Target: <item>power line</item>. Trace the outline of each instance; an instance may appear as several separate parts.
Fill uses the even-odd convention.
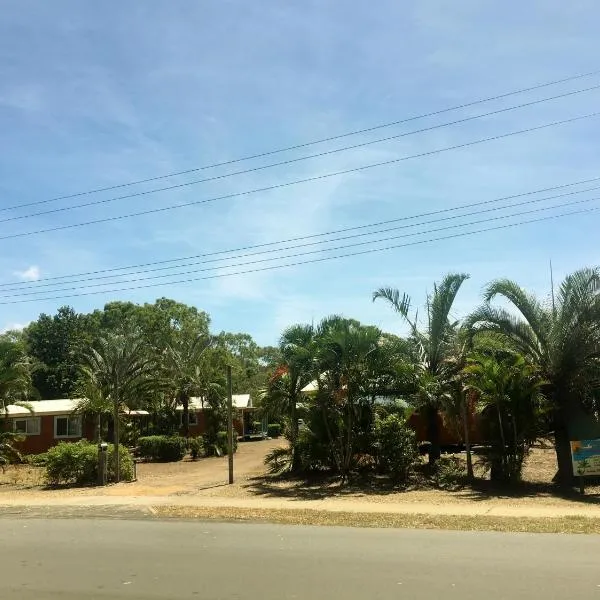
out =
[[[493,96],[402,119],[348,132],[341,134],[260,153],[226,161],[219,162],[171,173],[115,185],[108,186],[42,200],[0,208],[1,212],[60,201],[133,186],[210,169],[247,161],[303,148],[322,143],[333,141],[398,125],[466,108],[523,93],[594,76],[600,73],[600,69],[518,89]]]
[[[225,179],[240,175],[244,175],[277,167],[284,166],[376,144],[451,126],[495,115],[594,90],[600,89],[600,84],[594,86],[528,102],[456,120],[390,136],[313,154],[289,159],[278,162],[213,176],[206,178],[129,194],[110,198],[95,200],[79,204],[0,219],[0,224],[79,209],[108,204],[121,200],[139,197]]]
[[[13,294],[0,295],[0,298],[48,293],[78,289],[76,287],[64,288],[60,286],[106,279],[114,280],[120,278],[167,270],[181,269],[204,264],[241,259],[256,256],[281,252],[364,237],[415,227],[453,220],[486,213],[514,208],[587,192],[600,189],[600,185],[595,187],[542,198],[537,198],[503,206],[498,206],[456,215],[446,216],[427,221],[410,224],[398,225],[377,230],[328,239],[263,250],[221,258],[215,258],[171,266],[165,266],[153,268],[122,274],[75,279],[65,282],[43,283],[36,286],[34,291],[23,291],[19,289],[4,289]],[[150,277],[90,284],[84,287],[98,287],[136,281],[176,276],[182,274],[170,272],[162,275]],[[537,210],[550,210],[558,207],[584,203],[597,200],[599,198],[590,198],[555,206],[543,208]],[[409,220],[410,216],[399,219],[391,220],[387,223]],[[338,230],[335,234],[344,233],[355,228],[346,228],[346,230]],[[339,249],[340,248],[320,248],[322,252]],[[227,268],[231,265],[223,264],[214,268]],[[366,243],[375,243],[381,240],[373,240]],[[55,288],[41,290],[39,288]],[[528,213],[515,213],[519,215]],[[459,224],[463,226],[468,224]]]
[[[600,176],[558,185],[482,201],[460,205],[453,207],[366,224],[302,236],[294,237],[276,241],[205,253],[170,259],[161,260],[124,266],[96,270],[42,278],[35,281],[10,282],[0,283],[0,289],[14,288],[34,286],[40,286],[43,282],[64,280],[79,277],[83,277],[128,270],[187,261],[207,257],[234,253],[261,248],[271,247],[293,242],[318,238],[353,231],[376,227],[393,223],[453,212],[464,209],[487,205],[503,201],[576,186],[589,183],[600,181]],[[546,200],[577,194],[598,189],[594,187],[569,193],[547,197]],[[176,265],[171,268],[176,268],[183,265]],[[117,277],[121,275],[113,275],[107,277]]]
[[[463,237],[470,235],[509,228],[578,214],[590,213],[599,210],[600,207],[597,207],[553,215],[491,227],[473,231],[462,232],[454,234],[388,246],[383,248],[372,248],[344,254],[316,258],[305,261],[300,261],[278,265],[274,265],[230,273],[224,273],[161,283],[157,283],[106,290],[87,292],[58,296],[21,300],[15,300],[0,302],[0,305],[5,305],[47,301],[102,294],[106,294],[152,288],[168,285],[174,285],[191,283],[199,281],[242,275],[316,263],[332,260],[369,254],[438,241]]]
[[[5,240],[58,231],[120,220],[134,217],[160,213],[176,209],[199,205],[226,199],[289,187],[297,184],[312,182],[383,166],[399,163],[408,160],[438,154],[452,150],[468,147],[521,134],[540,130],[598,116],[600,111],[590,113],[511,132],[425,152],[361,166],[330,173],[242,192],[238,192],[212,198],[131,213],[49,228],[0,236],[0,240]]]

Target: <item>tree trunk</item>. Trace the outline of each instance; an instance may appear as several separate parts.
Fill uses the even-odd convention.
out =
[[[573,472],[570,442],[567,426],[566,412],[564,408],[556,410],[554,418],[555,452],[556,452],[558,470],[553,479],[555,483],[562,487],[569,487],[575,484],[575,478]]]
[[[470,440],[468,416],[469,412],[467,409],[467,399],[466,394],[463,393],[461,400],[461,405],[464,434],[464,441],[466,454],[467,468],[467,475],[469,480],[474,479],[474,475]]]
[[[299,469],[299,462],[297,454],[296,447],[298,436],[298,423],[297,412],[296,399],[295,395],[290,400],[290,442],[292,453],[292,461],[291,468],[292,472],[297,472]]]
[[[120,480],[120,461],[119,444],[120,440],[119,421],[119,404],[118,399],[115,399],[114,404],[114,440],[115,462],[115,477],[117,484]]]
[[[429,465],[433,467],[441,455],[440,439],[440,435],[438,417],[438,411],[436,407],[432,406],[428,406],[426,409],[427,431],[430,444],[429,453]]]
[[[180,397],[183,408],[182,418],[183,424],[183,434],[185,438],[189,437],[189,397],[187,393],[183,393]]]

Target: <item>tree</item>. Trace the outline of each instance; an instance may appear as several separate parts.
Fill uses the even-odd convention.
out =
[[[520,479],[523,461],[539,432],[539,418],[543,409],[544,399],[541,389],[544,383],[535,368],[520,355],[506,352],[489,355],[480,354],[469,359],[469,363],[464,369],[468,389],[476,392],[478,412],[486,416],[493,443],[491,460],[492,464],[491,479],[512,482]]]
[[[362,325],[356,321],[335,316],[325,319],[320,323],[316,333],[316,360],[318,372],[316,401],[322,410],[331,452],[334,458],[336,469],[342,474],[342,481],[348,477],[353,466],[359,440],[360,433],[371,434],[373,427],[373,407],[377,393],[380,389],[380,377],[392,372],[389,356],[383,348],[381,331],[376,327]]]
[[[69,306],[60,307],[54,316],[43,314],[25,329],[24,334],[29,356],[40,365],[33,373],[33,383],[43,399],[51,399],[72,397],[76,389],[79,375],[79,363],[85,348],[89,346],[92,340],[85,316],[77,313]]]
[[[501,278],[489,284],[484,293],[484,304],[469,317],[468,322],[474,335],[483,331],[492,332],[525,357],[528,362],[537,367],[546,383],[544,393],[553,405],[552,428],[554,432],[558,471],[554,480],[563,485],[571,484],[573,480],[568,427],[569,415],[580,407],[590,410],[597,409],[595,400],[600,381],[600,268],[584,268],[566,277],[552,301],[544,304],[513,281]],[[501,297],[510,303],[518,312],[517,316],[503,308],[492,306],[491,301],[497,297]]]
[[[13,339],[9,334],[0,335],[0,417],[3,421],[0,427],[0,466],[20,459],[20,453],[14,448],[13,443],[22,439],[16,432],[7,430],[8,406],[15,405],[31,410],[28,401],[34,393],[31,376],[31,362],[25,351],[21,341]]]
[[[179,336],[174,343],[168,345],[164,354],[164,369],[168,384],[175,396],[177,404],[183,407],[183,422],[184,434],[187,438],[189,434],[189,402],[191,397],[196,395],[208,400],[214,397],[216,391],[220,391],[223,397],[222,388],[215,373],[217,357],[213,347],[214,340],[208,335],[199,335]]]
[[[430,444],[429,461],[432,466],[440,457],[439,411],[447,397],[451,375],[448,371],[447,359],[453,344],[453,338],[456,334],[458,323],[450,321],[450,312],[460,287],[469,276],[465,274],[448,274],[439,284],[435,283],[433,293],[427,300],[426,311],[427,325],[423,331],[418,328],[417,314],[413,320],[410,316],[411,300],[407,294],[400,295],[398,290],[390,288],[381,288],[373,293],[373,301],[381,298],[388,302],[404,319],[410,327],[412,340],[415,345],[417,360],[415,367],[415,384],[417,390],[413,397],[417,408],[425,413]]]
[[[97,344],[86,353],[81,371],[85,385],[96,389],[99,397],[106,401],[110,401],[113,407],[116,481],[120,481],[119,436],[119,426],[120,414],[124,405],[128,402],[135,401],[136,397],[144,393],[155,381],[155,365],[147,352],[143,342],[139,336],[116,334],[111,334],[98,340]]]
[[[284,331],[279,341],[279,351],[281,360],[267,386],[261,394],[261,403],[264,411],[275,413],[281,413],[289,419],[290,447],[292,454],[291,467],[294,471],[298,469],[296,446],[298,435],[297,405],[301,398],[301,390],[313,380],[315,374],[313,361],[314,343],[314,328],[310,325],[294,325]]]

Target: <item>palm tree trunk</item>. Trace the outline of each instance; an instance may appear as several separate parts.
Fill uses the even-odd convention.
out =
[[[469,480],[474,479],[474,475],[470,440],[469,429],[467,403],[467,397],[465,393],[462,394],[461,405],[464,434],[464,439],[467,464],[467,476]]]
[[[182,418],[183,422],[183,434],[185,438],[189,437],[189,397],[187,393],[183,393],[180,397],[182,402],[183,410]]]
[[[558,469],[552,481],[562,487],[568,487],[574,485],[574,478],[570,442],[567,426],[567,416],[565,408],[561,407],[555,411],[554,420],[554,426],[555,448]]]
[[[292,461],[291,468],[292,472],[297,472],[299,469],[299,462],[297,454],[297,448],[296,448],[298,437],[298,422],[297,413],[296,396],[292,395],[290,402],[290,440],[292,455]]]
[[[428,436],[430,444],[429,453],[429,465],[434,466],[441,456],[440,435],[438,417],[438,409],[434,406],[428,406],[426,409],[427,426]]]
[[[117,397],[115,397],[114,402],[114,440],[115,462],[115,479],[117,483],[120,481],[120,459],[119,446],[120,438],[119,415],[119,402]]]

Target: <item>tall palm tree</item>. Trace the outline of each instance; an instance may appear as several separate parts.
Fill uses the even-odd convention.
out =
[[[388,302],[404,319],[410,327],[412,339],[416,347],[417,361],[415,371],[415,379],[417,390],[414,399],[417,407],[425,413],[430,444],[429,461],[432,466],[439,458],[441,453],[440,444],[439,411],[448,392],[447,387],[452,375],[448,371],[448,356],[454,344],[453,340],[458,328],[458,322],[450,322],[450,312],[460,288],[469,275],[452,273],[445,276],[442,282],[434,284],[433,294],[428,298],[426,308],[427,326],[421,330],[418,326],[417,316],[410,318],[411,298],[406,294],[401,295],[397,289],[389,288],[381,288],[373,293],[373,301],[381,298]]]
[[[544,304],[511,280],[499,279],[489,284],[484,293],[484,304],[469,317],[468,322],[474,333],[486,331],[495,333],[539,369],[543,379],[547,381],[544,392],[553,405],[553,427],[558,470],[554,480],[561,484],[570,484],[573,480],[568,425],[572,412],[582,407],[589,409],[594,408],[596,394],[600,387],[600,268],[584,268],[573,273],[565,278],[552,301]],[[500,297],[509,302],[518,312],[518,316],[490,303],[495,297]]]
[[[98,340],[96,347],[92,347],[85,355],[82,370],[83,377],[87,384],[94,387],[102,398],[106,401],[110,401],[113,407],[116,481],[120,481],[120,468],[119,445],[120,439],[119,418],[123,405],[128,402],[135,401],[137,397],[144,394],[149,385],[153,385],[155,368],[141,339],[134,335],[111,334]]]
[[[207,334],[180,336],[176,341],[165,348],[164,359],[164,368],[166,376],[174,391],[177,405],[182,406],[183,410],[182,418],[184,435],[189,437],[189,406],[190,398],[197,394],[202,397],[208,396],[211,386],[215,385],[212,379],[213,364],[210,359],[209,352],[213,344],[213,339]]]
[[[313,326],[297,324],[286,329],[281,335],[278,346],[282,361],[271,378],[267,387],[261,394],[261,400],[264,408],[276,409],[289,418],[290,444],[292,454],[291,469],[297,471],[298,463],[296,452],[296,444],[298,437],[298,429],[297,406],[301,398],[301,390],[315,378],[314,361],[314,338],[315,332]]]

